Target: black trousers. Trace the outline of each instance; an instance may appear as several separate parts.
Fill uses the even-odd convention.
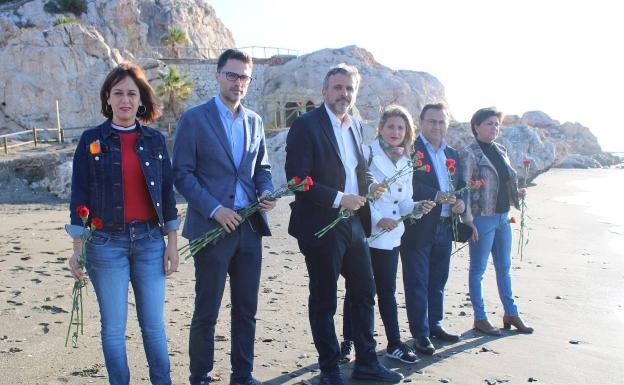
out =
[[[214,340],[215,328],[227,277],[229,275],[231,298],[231,351],[232,381],[242,383],[249,379],[253,370],[254,343],[256,322],[255,318],[258,300],[259,281],[261,272],[262,252],[261,239],[257,219],[253,216],[215,245],[210,245],[204,248],[194,257],[196,282],[195,287],[196,296],[194,313],[191,323],[189,342],[190,368],[190,384],[199,383],[200,379],[213,369],[214,355]]]
[[[337,282],[340,275],[344,276],[347,290],[351,299],[353,338],[356,354],[356,365],[368,366],[377,364],[377,357],[375,352],[376,344],[373,336],[374,322],[374,305],[375,287],[368,244],[359,217],[355,216],[342,221],[324,237],[330,237],[319,245],[310,245],[299,243],[300,248],[305,257],[309,278],[309,318],[314,342],[319,355],[320,371],[329,372],[337,370],[340,357],[340,349],[335,329],[334,318],[337,306]]]

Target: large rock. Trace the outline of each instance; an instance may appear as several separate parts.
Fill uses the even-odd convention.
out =
[[[377,62],[369,51],[355,46],[349,46],[339,49],[325,49],[298,57],[283,64],[270,67],[265,70],[263,96],[267,100],[286,106],[290,103],[301,105],[301,111],[305,112],[306,104],[320,104],[322,100],[321,92],[324,76],[331,67],[343,62],[357,67],[363,77],[356,103],[355,115],[360,117],[370,126],[367,134],[369,138],[377,125],[381,109],[389,104],[396,103],[404,106],[417,117],[424,104],[434,102],[445,102],[444,87],[435,77],[424,72],[408,71],[395,71]],[[268,125],[287,126],[292,122],[287,119],[279,125],[272,121],[274,115],[273,111],[262,111]]]
[[[27,29],[7,42],[6,46],[0,50],[0,104],[3,105],[4,113],[0,118],[0,126],[4,126],[5,115],[18,124],[27,127],[56,127],[55,100],[59,99],[62,116],[62,123],[66,127],[93,125],[100,109],[99,90],[104,77],[122,58],[115,54],[97,31],[78,24],[58,25],[47,30]]]
[[[54,167],[51,172],[48,173],[44,179],[38,182],[34,182],[31,187],[34,188],[40,187],[45,189],[52,194],[61,199],[69,199],[71,196],[71,188],[73,165],[71,160],[68,160]]]
[[[543,141],[536,129],[530,127],[525,125],[518,125],[510,127],[504,128],[498,141],[507,148],[509,157],[513,167],[517,170],[520,180],[532,180],[538,175],[548,170],[554,166],[556,159],[556,151],[555,147],[552,143]],[[527,176],[523,162],[525,160],[531,160],[531,164]]]
[[[553,167],[557,159],[555,146],[552,142],[543,140],[538,129],[523,125],[517,124],[510,127],[502,127],[500,136],[496,141],[500,143],[506,147],[513,167],[516,169],[521,179],[532,180],[538,175]],[[455,122],[450,125],[447,137],[449,144],[457,149],[462,149],[468,145],[474,143],[475,139],[470,127],[470,123],[461,123]],[[532,161],[528,175],[525,170],[522,162],[527,159]]]
[[[595,168],[601,168],[601,164],[592,157],[578,154],[569,154],[555,167],[560,168],[578,168],[582,169]]]
[[[520,123],[526,125],[534,127],[543,128],[559,125],[559,122],[551,118],[545,113],[541,111],[528,111],[523,114],[521,120],[520,118]]]
[[[185,30],[189,39],[189,49],[183,49],[185,56],[196,57],[216,57],[222,49],[236,46],[232,34],[216,16],[213,8],[203,0],[86,0],[87,10],[84,14],[77,16],[80,23],[94,27],[99,31],[108,45],[117,49],[125,56],[152,56],[153,54],[171,56],[171,53],[164,49],[154,49],[161,46],[160,37],[173,26],[178,26]],[[5,20],[0,22],[0,28],[5,29],[8,20],[16,27],[50,28],[60,15],[48,13],[44,7],[50,0],[33,0],[16,7],[9,7],[1,12]]]
[[[560,133],[565,139],[564,140],[568,147],[568,152],[584,155],[591,155],[601,153],[603,152],[596,138],[588,128],[579,123],[566,122],[557,128]]]
[[[147,43],[152,46],[161,46],[160,37],[168,32],[171,26],[178,26],[186,32],[189,39],[189,46],[181,48],[181,57],[217,58],[224,49],[235,47],[235,41],[233,35],[216,15],[215,10],[206,1],[184,0],[174,0],[148,1],[139,1],[139,5],[141,21],[148,26]],[[170,57],[170,52],[165,54]]]
[[[271,170],[273,183],[276,188],[286,182],[285,171],[286,145],[286,141],[288,130],[284,130],[277,133],[273,133],[267,136],[266,141],[266,146],[268,153],[271,166]]]

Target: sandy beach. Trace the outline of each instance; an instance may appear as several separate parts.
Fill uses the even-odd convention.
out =
[[[416,365],[402,365],[384,357],[386,341],[380,317],[376,315],[378,352],[383,363],[406,376],[405,382],[424,384],[522,384],[530,382],[553,385],[624,384],[624,208],[619,201],[619,193],[624,187],[624,169],[600,170],[553,170],[538,177],[529,189],[530,241],[526,248],[524,260],[514,257],[512,276],[515,296],[523,317],[537,331],[530,336],[504,330],[501,337],[484,336],[472,330],[472,309],[468,296],[468,258],[466,248],[453,256],[445,305],[447,330],[463,334],[461,342],[444,345],[434,341],[438,350],[433,357],[424,358]],[[99,334],[99,317],[94,292],[89,288],[85,306],[85,329],[77,348],[63,347],[69,316],[72,280],[65,263],[70,253],[70,241],[62,228],[68,219],[67,203],[0,204],[0,384],[107,384]],[[307,316],[307,278],[305,264],[295,241],[286,231],[289,215],[288,200],[282,200],[270,216],[274,236],[265,239],[256,339],[255,377],[268,385],[289,384],[317,384],[319,372]],[[194,271],[192,263],[186,263],[167,281],[166,321],[174,384],[188,384],[188,336],[194,298]],[[150,384],[132,294],[130,294],[127,346],[133,384]],[[229,382],[229,292],[226,288],[217,330],[215,372],[223,377],[224,385]],[[485,275],[485,299],[490,321],[502,328],[502,307],[498,298],[492,264]],[[397,296],[402,337],[410,341],[404,305],[402,282],[399,277]],[[353,364],[341,366],[347,379]],[[338,333],[342,322],[339,310],[336,320]],[[353,385],[367,383],[349,380]]]

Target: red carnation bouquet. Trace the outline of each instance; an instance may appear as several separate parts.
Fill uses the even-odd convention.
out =
[[[424,154],[420,151],[416,151],[414,154],[406,164],[406,165],[396,171],[396,173],[389,177],[383,179],[379,184],[389,189],[390,189],[391,185],[403,176],[411,173],[417,171],[430,172],[430,165],[428,164],[424,165],[422,159],[424,158]],[[345,208],[341,208],[338,217],[329,224],[314,234],[317,238],[321,238],[337,225],[341,221],[348,218],[352,215],[352,212]],[[371,192],[366,195],[367,200],[374,202],[375,198]]]
[[[83,288],[86,288],[88,282],[86,276],[82,279],[75,281],[72,291],[72,302],[69,325],[66,336],[65,347],[71,334],[72,343],[73,347],[77,347],[78,336],[83,334],[84,321],[83,308]],[[92,217],[89,224],[90,211],[88,207],[84,205],[80,205],[76,208],[76,212],[81,219],[83,223],[84,230],[81,236],[82,247],[78,262],[80,267],[83,268],[86,266],[86,245],[91,236],[93,230],[98,230],[103,228],[104,224],[101,218],[97,217]]]
[[[185,259],[189,259],[206,246],[210,244],[214,245],[221,239],[225,237],[227,233],[221,225],[193,240],[179,249],[180,255],[185,255]],[[267,195],[264,199],[271,201],[277,200],[285,196],[293,195],[295,191],[308,191],[313,184],[312,178],[308,175],[303,179],[297,176],[295,176],[285,184],[274,192]],[[242,209],[238,213],[242,219],[242,223],[253,214],[257,212],[260,208],[258,201]]]

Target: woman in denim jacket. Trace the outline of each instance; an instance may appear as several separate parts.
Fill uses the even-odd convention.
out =
[[[121,64],[110,72],[106,78],[100,92],[101,112],[107,119],[104,123],[83,133],[74,154],[70,209],[71,224],[65,227],[73,240],[73,254],[68,262],[74,279],[82,279],[85,273],[78,263],[82,248],[81,236],[84,230],[83,223],[76,210],[81,204],[90,208],[89,226],[93,218],[100,218],[104,224],[100,229],[93,231],[86,245],[86,268],[96,293],[101,317],[101,336],[105,361],[110,385],[129,385],[130,377],[126,354],[125,336],[128,307],[128,282],[132,283],[135,296],[136,308],[149,368],[151,384],[170,385],[171,381],[163,312],[164,308],[165,277],[177,269],[179,261],[177,249],[177,229],[179,225],[173,188],[171,166],[163,134],[138,122],[149,123],[158,118],[159,112],[154,93],[140,68],[132,64]],[[168,240],[166,247],[163,234],[167,234]]]
[[[486,185],[478,189],[470,190],[463,221],[474,229],[469,249],[470,259],[469,282],[469,290],[474,313],[474,328],[490,335],[500,335],[500,330],[492,325],[487,318],[483,298],[482,280],[487,266],[488,256],[492,254],[495,269],[499,295],[504,308],[503,325],[508,330],[512,324],[520,333],[532,333],[534,329],[524,324],[520,317],[512,292],[510,272],[511,266],[512,232],[508,216],[511,205],[519,208],[519,199],[525,196],[525,189],[518,189],[517,174],[511,165],[505,147],[493,141],[499,136],[499,126],[503,117],[502,113],[493,108],[486,108],[476,111],[471,120],[471,128],[476,141],[459,153],[463,165],[462,176],[464,181],[486,179]]]

